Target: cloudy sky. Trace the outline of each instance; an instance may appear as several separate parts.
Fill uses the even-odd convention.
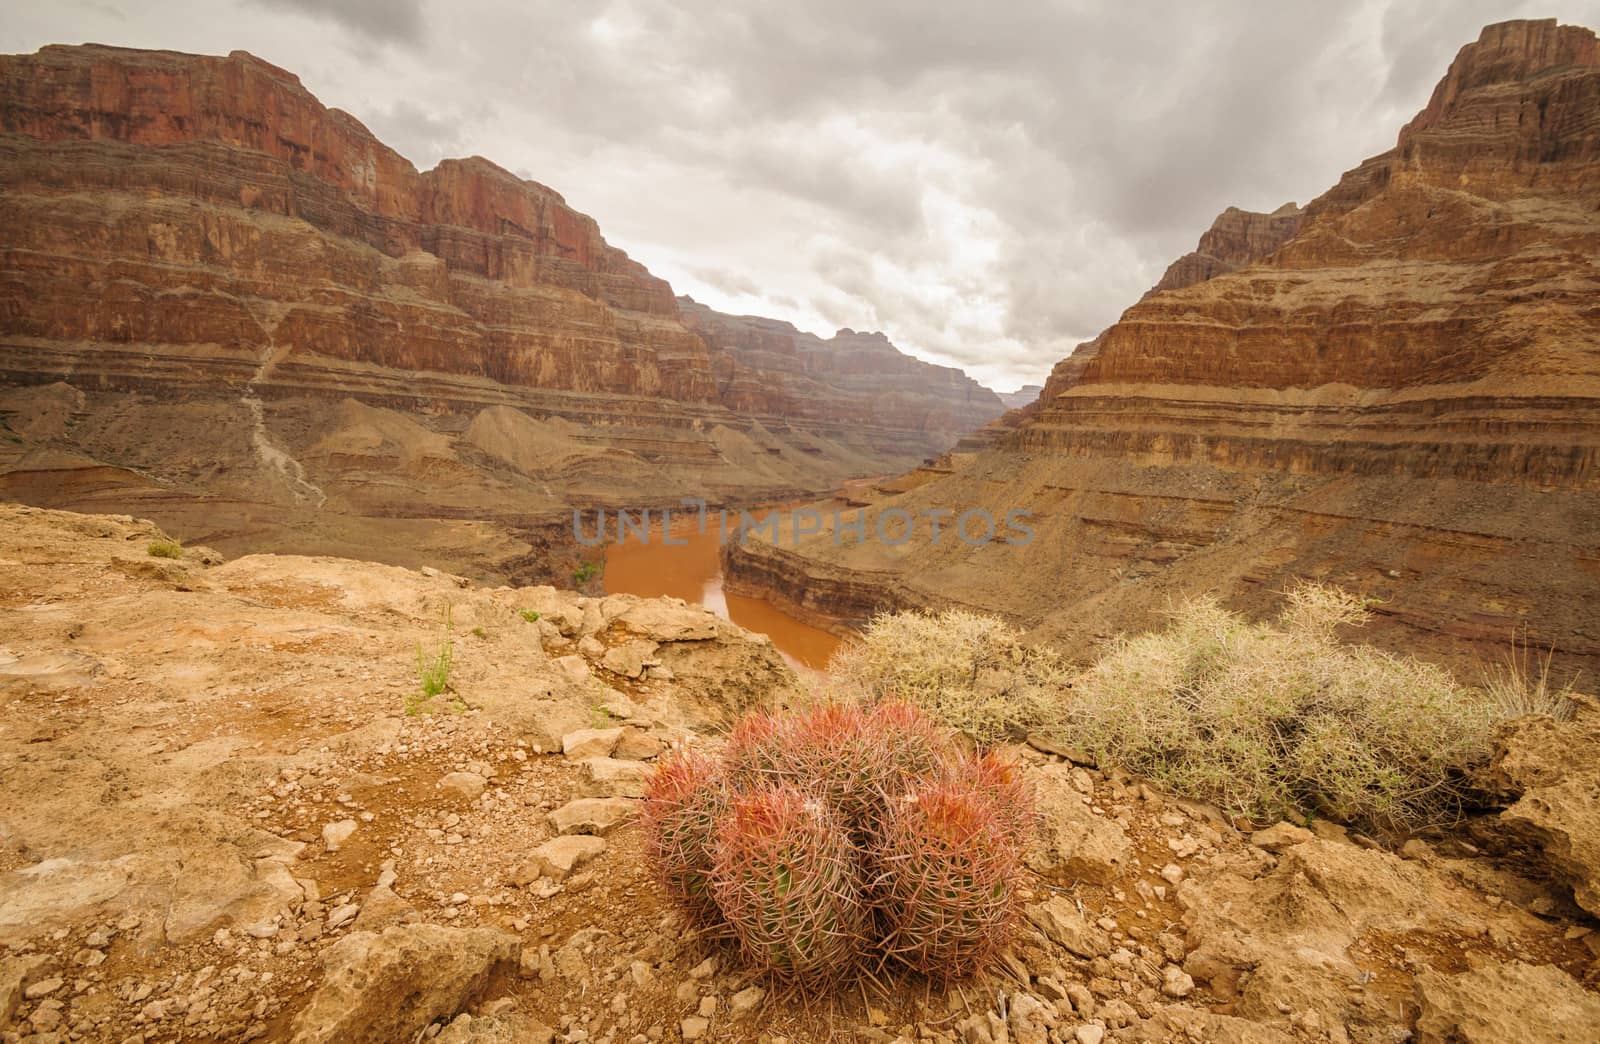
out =
[[[1544,16],[1600,28],[1600,0],[1271,0],[949,3],[933,0],[13,0],[0,17],[0,51],[30,51],[47,42],[92,42],[215,53],[242,48],[293,71],[326,104],[346,109],[424,170],[446,156],[479,154],[553,187],[676,289],[723,310],[777,316],[824,335],[839,327],[884,331],[906,351],[961,367],[1000,391],[1043,379],[1053,362],[1110,323],[1230,204],[1263,211],[1318,195],[1363,158],[1392,146],[1398,127],[1422,106],[1456,50],[1489,21]]]

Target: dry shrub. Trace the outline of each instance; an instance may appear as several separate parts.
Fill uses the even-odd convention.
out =
[[[1308,584],[1293,590],[1276,624],[1250,624],[1206,597],[1177,609],[1167,630],[1120,641],[1076,681],[1063,726],[1066,740],[1182,794],[1197,797],[1258,820],[1314,814],[1388,830],[1411,829],[1457,815],[1470,790],[1464,774],[1487,757],[1496,711],[1485,694],[1459,685],[1443,668],[1337,640],[1336,628],[1365,621],[1365,607],[1358,598],[1332,588]]]
[[[1023,855],[1034,821],[1032,794],[1017,764],[998,751],[970,755],[949,733],[909,703],[887,702],[867,707],[826,701],[792,714],[756,713],[736,726],[719,762],[682,753],[664,760],[649,788],[644,813],[647,852],[662,887],[698,928],[734,937],[752,965],[783,980],[827,986],[864,969],[891,962],[946,979],[980,970],[997,956],[1017,920]]]
[[[915,704],[943,723],[964,732],[984,746],[1051,725],[1059,715],[1060,694],[1071,676],[1067,667],[1048,649],[1023,644],[1017,631],[995,618],[958,609],[935,613],[909,612],[877,616],[870,622],[860,640],[842,647],[829,665],[834,682],[868,700],[902,699]]]

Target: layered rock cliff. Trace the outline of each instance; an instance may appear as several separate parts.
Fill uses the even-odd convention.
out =
[[[942,453],[963,435],[996,417],[1005,407],[1000,397],[956,368],[929,364],[900,352],[882,333],[861,333],[844,328],[827,340],[798,330],[787,322],[750,316],[735,316],[717,312],[686,297],[678,298],[684,322],[701,337],[710,350],[719,401],[728,408],[772,426],[793,424],[842,436],[852,431],[876,443],[919,449],[926,454]]]
[[[1210,229],[1202,235],[1196,249],[1171,264],[1156,285],[1145,294],[1146,298],[1164,291],[1181,289],[1232,271],[1268,256],[1292,237],[1299,228],[1303,213],[1292,201],[1269,214],[1247,211],[1231,206],[1217,217]]]
[[[1013,409],[1023,407],[1035,401],[1043,391],[1043,385],[1029,384],[1023,386],[1011,393],[1001,393],[1000,398],[1007,407]]]
[[[741,584],[772,589],[813,607],[857,619],[878,607],[958,603],[1006,614],[1077,650],[1118,631],[1142,626],[1171,599],[1215,589],[1244,609],[1265,609],[1288,580],[1310,575],[1379,597],[1389,642],[1466,662],[1499,655],[1515,633],[1574,667],[1600,664],[1600,216],[1600,60],[1592,31],[1541,20],[1492,26],[1460,52],[1425,110],[1401,131],[1395,148],[1360,165],[1295,218],[1293,232],[1279,242],[1270,220],[1225,215],[1196,254],[1218,257],[1225,239],[1240,250],[1207,278],[1196,264],[1126,311],[1119,322],[1057,366],[1037,405],[1012,413],[876,509],[1031,511],[1032,542],[968,544],[929,533],[895,547],[824,533],[797,546],[758,543],[731,554]]]
[[[684,321],[671,288],[605,240],[593,219],[570,208],[559,193],[474,156],[420,173],[345,112],[324,107],[289,73],[240,51],[224,58],[87,46],[0,57],[0,421],[0,494],[56,506],[140,511],[180,534],[231,549],[328,551],[526,579],[568,504],[676,503],[682,495],[745,502],[831,488],[843,478],[899,470],[943,449],[1002,408],[986,390],[882,346],[816,380],[798,379],[781,355],[712,347]],[[863,426],[856,407],[868,395],[902,403]]]

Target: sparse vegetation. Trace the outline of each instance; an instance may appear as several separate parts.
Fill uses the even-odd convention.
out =
[[[1206,597],[1176,609],[1168,629],[1121,641],[1076,681],[1063,724],[1067,740],[1108,761],[1117,762],[1177,793],[1204,799],[1256,820],[1317,815],[1385,830],[1404,830],[1456,816],[1470,791],[1466,773],[1488,755],[1495,708],[1483,693],[1461,686],[1441,667],[1338,640],[1337,628],[1364,623],[1368,608],[1361,599],[1336,589],[1308,584],[1293,590],[1276,624],[1250,624]]]
[[[1501,717],[1510,718],[1533,714],[1547,715],[1559,721],[1570,721],[1575,711],[1575,702],[1571,699],[1577,679],[1570,678],[1558,687],[1550,676],[1553,649],[1537,659],[1526,639],[1513,638],[1510,650],[1505,659],[1483,669],[1483,684]]]
[[[1487,693],[1461,685],[1440,667],[1340,640],[1340,631],[1366,622],[1369,604],[1359,596],[1311,583],[1289,592],[1285,608],[1274,623],[1252,624],[1205,597],[1181,606],[1165,630],[1117,641],[1095,664],[1074,677],[1053,657],[1022,646],[1016,633],[997,620],[963,612],[897,614],[875,619],[860,643],[835,657],[835,676],[875,697],[897,694],[984,743],[1024,731],[1038,732],[1144,776],[1175,793],[1213,802],[1231,812],[1259,820],[1323,816],[1380,830],[1407,829],[1452,818],[1471,796],[1470,772],[1485,760],[1496,719],[1530,711],[1559,715],[1570,711],[1570,700],[1549,681],[1548,663],[1532,672],[1525,659],[1503,668]]]
[[[888,962],[944,979],[961,977],[989,966],[1009,939],[1019,914],[1022,857],[1033,822],[1030,795],[1016,765],[997,754],[970,755],[930,718],[910,705],[824,703],[793,715],[755,714],[737,726],[719,762],[686,751],[665,758],[650,785],[644,815],[648,853],[663,887],[699,929],[730,934],[757,969],[805,985],[831,985]]]
[[[869,699],[900,699],[912,702],[946,724],[964,732],[986,745],[1052,725],[1060,715],[1061,693],[1070,680],[1070,669],[1048,649],[1022,644],[1019,633],[996,618],[959,610],[935,613],[915,612],[881,615],[870,622],[861,641],[842,647],[829,665],[835,682]]]
[[[604,571],[604,559],[582,561],[574,570],[572,576],[575,587],[581,587],[594,579],[603,575]]]
[[[488,632],[481,626],[474,626],[471,632],[474,636],[480,639],[488,639]]]
[[[537,622],[540,618],[540,613],[536,610],[524,608],[519,610],[519,614],[523,620],[531,624]]]
[[[452,663],[453,649],[451,613],[447,606],[443,619],[443,637],[431,652],[425,650],[421,641],[417,643],[417,663],[420,691],[407,699],[406,714],[413,716],[422,712],[431,701],[451,687],[449,677]]]
[[[147,551],[150,556],[169,559],[181,559],[183,555],[182,544],[175,540],[162,538],[154,540],[147,546]]]

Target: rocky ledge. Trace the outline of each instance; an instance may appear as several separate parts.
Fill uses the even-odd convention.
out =
[[[1200,1040],[1225,1042],[1582,1040],[1600,1020],[1593,803],[1578,800],[1600,752],[1592,706],[1570,724],[1527,718],[1506,731],[1495,767],[1512,806],[1460,835],[1440,831],[1391,851],[1329,823],[1259,829],[1162,793],[1114,768],[1081,764],[1054,750],[1018,748],[1041,804],[1042,826],[1028,857],[1027,921],[995,975],[948,989],[894,979],[818,1003],[751,980],[728,948],[685,932],[644,869],[635,807],[651,761],[672,742],[715,748],[721,725],[747,704],[784,698],[796,682],[766,640],[673,600],[587,599],[545,588],[478,589],[455,577],[333,559],[255,556],[227,562],[202,548],[148,553],[162,534],[146,522],[3,506],[0,517],[0,783],[9,795],[0,859],[0,1034],[32,1041],[447,1041],[824,1041],[846,1031],[862,1041],[1071,1042]],[[448,686],[423,701],[416,670],[450,641]]]

